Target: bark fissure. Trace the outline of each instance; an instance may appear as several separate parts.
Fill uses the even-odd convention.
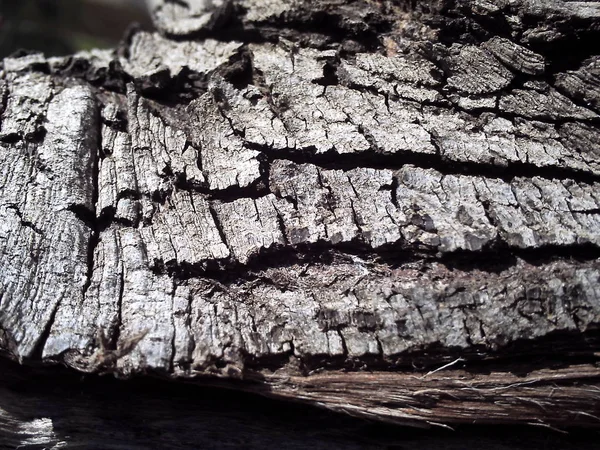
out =
[[[91,228],[91,233],[88,244],[87,257],[87,266],[86,279],[82,291],[82,295],[84,299],[92,282],[93,272],[95,268],[95,254],[99,242],[101,230],[105,225],[104,221],[100,220],[101,212],[97,211],[97,206],[99,194],[99,163],[102,146],[102,121],[97,119],[97,128],[92,131],[96,134],[93,139],[97,147],[93,150],[91,168],[91,199],[90,204],[93,209],[93,214],[89,215],[85,214],[82,219],[80,212],[79,217]],[[95,106],[99,109],[99,105]],[[74,213],[76,212],[71,208]]]
[[[7,209],[10,209],[14,211],[19,218],[22,226],[27,227],[31,229],[36,233],[40,235],[44,235],[44,231],[36,226],[33,222],[24,219],[18,205],[14,204],[9,204],[11,205],[7,205]]]
[[[501,179],[508,182],[516,178],[536,176],[548,179],[571,180],[592,183],[600,182],[600,174],[557,167],[541,167],[527,162],[511,162],[505,165],[484,164],[461,161],[456,161],[437,155],[404,152],[396,154],[386,154],[380,151],[370,151],[357,154],[340,154],[334,151],[323,153],[316,153],[314,148],[294,149],[295,148],[278,149],[246,143],[250,147],[265,154],[270,161],[283,160],[292,161],[299,164],[311,163],[325,169],[342,170],[346,171],[358,168],[391,169],[397,170],[407,166],[412,166],[427,169],[433,169],[447,175],[467,175]],[[218,196],[218,192],[212,192],[211,195]]]
[[[583,262],[592,262],[600,258],[600,251],[596,247],[583,244],[564,247],[551,246],[537,249],[493,248],[475,253],[464,251],[458,251],[438,257],[437,251],[422,249],[411,249],[400,245],[374,250],[365,248],[363,243],[340,245],[317,243],[312,245],[303,245],[290,249],[276,249],[269,251],[264,251],[244,264],[225,260],[216,265],[196,264],[170,265],[166,267],[158,267],[154,270],[157,275],[168,274],[181,281],[199,278],[214,280],[225,285],[236,284],[241,280],[252,281],[261,273],[270,269],[294,264],[309,265],[314,262],[323,262],[341,260],[351,260],[355,257],[359,257],[374,266],[383,265],[395,267],[413,263],[427,265],[431,262],[439,262],[449,269],[455,268],[466,271],[480,271],[486,273],[499,273],[510,268],[518,266],[520,260],[536,265],[548,264],[561,259],[568,259]]]
[[[51,331],[55,321],[57,313],[61,304],[61,299],[59,299],[52,310],[45,326],[40,335],[38,340],[35,345],[29,357],[32,361],[41,360],[43,356],[44,352],[44,348],[50,336]]]

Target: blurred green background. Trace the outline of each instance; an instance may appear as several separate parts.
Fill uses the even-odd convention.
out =
[[[21,49],[43,51],[47,56],[58,55],[66,55],[81,50],[112,47],[117,44],[130,24],[134,22],[140,23],[145,29],[151,29],[151,23],[143,0],[0,0],[0,58],[7,56]]]

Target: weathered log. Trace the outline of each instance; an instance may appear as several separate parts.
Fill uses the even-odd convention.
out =
[[[1,84],[0,171],[0,347],[6,356],[25,364],[64,364],[82,373],[152,374],[165,378],[225,384],[271,396],[301,400],[361,416],[407,424],[526,423],[562,427],[600,424],[600,261],[600,55],[600,2],[525,1],[495,2],[465,0],[410,3],[364,1],[188,2],[155,2],[153,11],[159,33],[133,31],[119,49],[52,59],[35,54],[4,59]]]

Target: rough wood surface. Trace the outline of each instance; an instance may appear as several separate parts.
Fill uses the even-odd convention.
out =
[[[0,86],[0,345],[5,355],[24,363],[62,363],[84,373],[149,374],[188,380],[226,379],[267,395],[303,400],[359,415],[410,424],[477,422],[599,426],[600,282],[600,55],[595,45],[600,37],[600,3],[526,0],[493,2],[465,0],[416,3],[361,1],[210,2],[153,2],[157,33],[133,31],[119,49],[50,59],[34,54],[4,60]]]

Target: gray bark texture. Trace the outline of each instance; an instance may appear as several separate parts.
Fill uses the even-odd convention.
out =
[[[4,357],[35,368],[45,378],[62,364],[83,374],[156,377],[223,386],[313,404],[367,418],[416,426],[465,424],[530,424],[561,428],[600,426],[600,2],[548,0],[447,0],[416,2],[362,0],[206,1],[151,2],[157,32],[132,30],[119,48],[52,59],[33,53],[4,59],[0,79],[0,348]],[[17,421],[0,399],[0,437]]]

